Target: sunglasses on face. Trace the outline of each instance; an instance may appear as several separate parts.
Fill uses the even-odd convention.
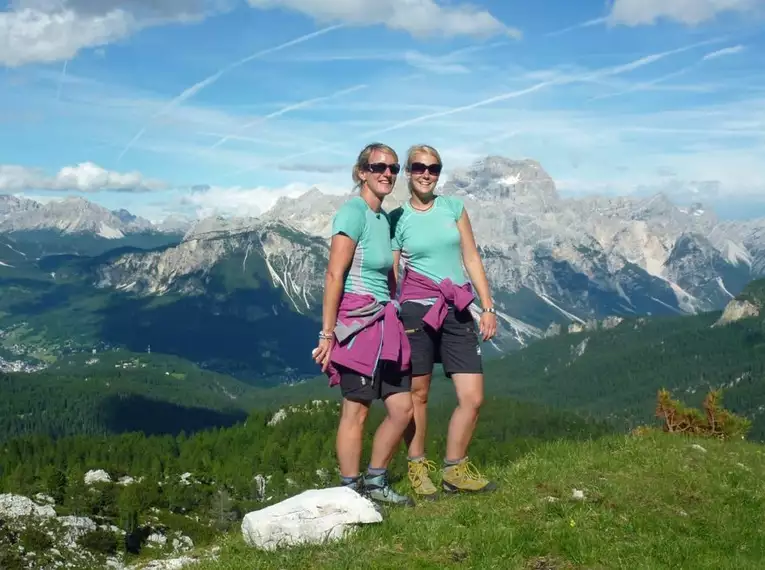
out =
[[[411,174],[423,174],[426,170],[432,175],[437,176],[441,174],[442,168],[442,164],[433,164],[427,165],[423,163],[417,162],[412,162],[410,169]]]
[[[397,163],[390,164],[382,163],[372,163],[367,165],[367,171],[377,174],[382,174],[386,172],[386,170],[390,169],[391,174],[396,175],[400,172],[400,165]]]

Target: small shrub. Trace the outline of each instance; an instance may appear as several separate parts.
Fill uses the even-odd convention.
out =
[[[215,540],[219,535],[215,527],[204,522],[200,522],[188,517],[170,512],[162,512],[158,517],[160,524],[169,529],[171,529],[191,538],[195,545],[203,545],[208,544]]]
[[[16,552],[4,552],[0,551],[0,568],[4,570],[26,570],[27,567],[21,556]]]
[[[53,547],[53,539],[45,532],[37,528],[31,526],[24,529],[19,536],[19,542],[27,552],[37,552],[46,551]]]
[[[710,391],[705,398],[702,406],[703,412],[697,409],[685,407],[681,402],[672,399],[669,390],[662,389],[658,393],[657,399],[656,416],[663,421],[663,431],[671,433],[682,433],[690,435],[723,439],[743,439],[751,428],[751,421],[744,417],[733,414],[722,407],[722,396],[719,390]]]
[[[116,553],[118,545],[118,541],[117,537],[113,532],[101,529],[88,532],[77,539],[78,545],[94,553],[100,554],[111,555]]]

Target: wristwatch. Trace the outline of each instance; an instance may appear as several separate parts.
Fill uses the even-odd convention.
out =
[[[485,313],[489,313],[496,314],[496,311],[494,307],[487,307],[489,308],[484,308],[483,311]]]

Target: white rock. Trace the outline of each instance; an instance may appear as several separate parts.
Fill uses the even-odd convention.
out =
[[[50,505],[55,505],[55,500],[51,497],[48,495],[41,493],[37,493],[39,494],[34,495],[34,500],[39,503]]]
[[[104,470],[100,469],[98,470],[91,470],[86,473],[84,477],[84,481],[86,485],[91,485],[97,483],[111,483],[111,476]]]
[[[269,550],[279,547],[307,543],[319,543],[343,538],[357,524],[379,523],[384,519],[373,502],[347,487],[332,487],[332,488],[308,490],[274,505],[247,514],[242,521],[242,531],[245,542],[251,546]]]
[[[51,518],[56,516],[55,510],[51,505],[39,506],[27,497],[11,494],[0,494],[0,517],[6,517],[12,519],[28,516],[47,518]]]
[[[266,495],[266,487],[268,482],[271,478],[271,476],[265,477],[261,474],[257,474],[253,477],[253,481],[256,483],[257,495],[260,500],[264,500]]]
[[[108,557],[104,563],[105,567],[111,570],[125,570],[126,568],[124,564],[118,559],[113,557]]]
[[[287,417],[287,411],[284,409],[279,409],[272,417],[269,421],[267,425],[269,426],[273,426],[279,423]]]
[[[167,537],[161,534],[157,533],[152,533],[146,538],[147,542],[153,545],[157,545],[161,546],[166,544],[167,540]]]
[[[173,550],[176,552],[183,550],[183,551],[190,550],[194,547],[194,543],[190,537],[183,535],[176,538],[173,538],[172,543]]]
[[[188,565],[198,563],[200,560],[186,556],[182,556],[184,557],[169,559],[152,561],[147,564],[137,567],[141,570],[178,570]]]
[[[578,489],[573,489],[572,492],[572,498],[575,500],[583,500],[585,499],[585,495],[583,491]]]
[[[86,534],[99,528],[94,521],[87,517],[67,516],[62,516],[57,519],[62,525],[66,532],[61,538],[62,544],[69,549],[77,549],[77,539]]]

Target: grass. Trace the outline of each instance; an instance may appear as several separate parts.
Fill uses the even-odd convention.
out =
[[[445,497],[434,503],[422,502],[412,509],[387,509],[383,524],[364,526],[343,541],[327,545],[294,547],[266,553],[246,546],[238,531],[226,538],[215,558],[195,566],[196,570],[249,570],[257,568],[320,568],[337,569],[357,567],[384,569],[462,568],[559,570],[566,569],[646,569],[667,568],[752,569],[765,566],[765,447],[755,443],[694,440],[653,432],[640,436],[611,436],[588,442],[558,442],[547,444],[510,465],[486,469],[502,486],[494,495]],[[584,499],[573,498],[574,489],[583,491]]]

